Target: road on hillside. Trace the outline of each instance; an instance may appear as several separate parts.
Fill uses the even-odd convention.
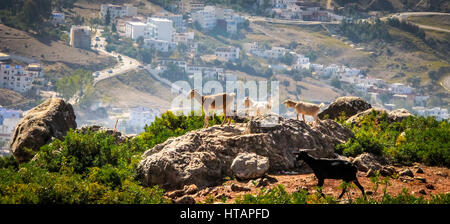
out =
[[[443,15],[450,16],[450,13],[434,12],[402,12],[404,13],[399,13],[393,14],[385,18],[393,17],[397,17],[400,20],[405,19],[405,20],[410,16],[422,16],[439,15]],[[414,23],[416,25],[420,28],[429,30],[433,30],[442,32],[446,32],[450,33],[450,30],[448,29],[443,29],[445,28],[431,26]]]
[[[310,21],[296,20],[278,19],[266,17],[256,16],[248,16],[247,19],[251,22],[266,22],[278,24],[295,25],[308,25],[327,24],[339,24],[339,21],[326,22],[318,21]]]
[[[143,65],[140,62],[134,59],[119,53],[115,52],[108,52],[105,50],[105,46],[107,43],[104,37],[100,37],[103,30],[98,29],[94,36],[92,40],[93,45],[97,44],[96,50],[101,53],[107,55],[112,56],[116,58],[121,57],[122,61],[118,61],[118,64],[112,68],[108,68],[103,70],[94,72],[95,76],[94,81],[94,86],[100,81],[113,77],[131,70],[137,69],[138,67]]]

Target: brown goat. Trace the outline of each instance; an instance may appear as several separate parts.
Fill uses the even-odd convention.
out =
[[[222,127],[228,118],[228,125],[230,124],[232,119],[230,115],[231,113],[231,107],[233,103],[234,99],[235,93],[229,93],[231,94],[223,93],[211,95],[202,96],[196,89],[192,89],[188,95],[189,100],[193,98],[196,100],[202,105],[202,109],[205,113],[204,128],[209,127],[209,111],[213,111],[213,120],[214,118],[214,114],[215,110],[219,109],[223,109],[224,119],[221,125]]]
[[[320,108],[324,106],[324,104],[316,105],[311,103],[301,102],[296,102],[288,99],[282,103],[286,105],[286,108],[295,108],[295,109],[297,113],[297,120],[299,120],[299,114],[302,114],[303,120],[303,121],[307,121],[305,119],[305,115],[309,115],[313,117],[316,122],[320,121],[319,120],[317,115],[320,111]]]

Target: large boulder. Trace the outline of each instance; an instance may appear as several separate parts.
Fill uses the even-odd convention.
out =
[[[353,163],[357,166],[358,170],[363,172],[367,172],[367,176],[373,176],[375,172],[376,171],[377,171],[383,176],[392,176],[396,171],[394,167],[388,165],[390,164],[388,160],[382,156],[369,153],[364,153],[354,158]]]
[[[72,106],[61,99],[57,98],[52,98],[27,112],[26,116],[20,120],[15,130],[10,143],[10,147],[16,159],[21,162],[27,161],[33,157],[34,153],[40,149],[40,147],[48,143],[54,138],[62,139],[69,129],[76,129],[77,125],[75,121],[76,118]]]
[[[357,167],[359,171],[366,172],[370,169],[375,170],[380,170],[383,166],[388,164],[388,163],[384,157],[376,155],[369,153],[363,153],[354,158],[353,162]]]
[[[371,104],[370,104],[363,99],[359,97],[349,96],[345,97],[340,97],[333,101],[328,107],[318,114],[319,118],[323,119],[326,118],[333,119],[337,118],[341,116],[342,112],[344,112],[346,117],[349,117],[366,110],[372,107]]]
[[[397,109],[392,111],[388,111],[384,109],[380,108],[371,108],[361,112],[360,112],[354,115],[347,119],[347,122],[352,124],[353,125],[358,123],[365,117],[369,115],[374,113],[375,114],[379,117],[381,118],[381,115],[385,113],[387,114],[388,121],[389,123],[396,122],[400,122],[404,119],[411,116],[415,116],[412,114],[407,110],[402,108],[403,109]]]
[[[238,178],[242,180],[255,179],[263,176],[269,169],[269,158],[261,156],[254,153],[240,153],[233,161],[231,165],[231,169]]]
[[[301,149],[315,149],[311,154],[317,157],[335,158],[334,149],[336,144],[344,142],[353,136],[352,132],[343,126],[331,120],[325,120],[311,126],[304,122],[291,119],[287,120],[277,116],[269,115],[264,117],[255,119],[246,124],[239,124],[221,127],[217,126],[189,132],[182,136],[171,138],[147,151],[143,155],[137,170],[138,176],[142,183],[149,186],[154,185],[159,185],[167,189],[181,188],[185,185],[196,184],[199,188],[217,185],[226,177],[232,177],[234,173],[231,167],[233,161],[241,153],[253,153],[268,158],[269,164],[269,172],[276,172],[290,170],[301,172],[310,168],[298,166],[293,153]]]

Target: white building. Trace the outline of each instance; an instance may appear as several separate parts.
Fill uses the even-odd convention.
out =
[[[151,17],[147,18],[147,23],[154,29],[153,34],[155,39],[160,40],[171,42],[173,41],[173,34],[174,32],[173,23],[171,20],[159,18]]]
[[[295,62],[293,66],[292,66],[293,68],[298,70],[305,69],[309,69],[310,67],[310,63],[309,58],[305,56],[302,54],[296,54],[297,57]]]
[[[413,109],[419,116],[430,117],[428,116],[433,116],[438,120],[447,120],[449,117],[448,110],[444,108],[437,107],[431,108],[418,107],[414,107]]]
[[[154,121],[156,117],[160,115],[160,113],[158,110],[144,107],[138,107],[134,108],[130,108],[130,115],[128,123],[128,125],[139,129],[144,129],[145,125],[149,125]]]
[[[137,14],[137,8],[131,5],[127,4],[123,5],[103,4],[101,6],[100,12],[102,20],[103,19],[105,19],[108,12],[109,11],[111,21],[112,20],[118,17],[132,16],[136,16]]]
[[[217,57],[223,60],[230,61],[236,60],[239,59],[240,49],[236,47],[228,46],[230,47],[224,48],[217,48],[215,52],[216,57]]]
[[[204,3],[201,2],[197,0],[182,0],[180,1],[181,11],[184,13],[193,13],[197,11],[203,10],[205,6]]]
[[[52,12],[51,19],[51,23],[54,24],[64,24],[65,22],[65,14],[61,12]]]
[[[184,20],[182,15],[170,15],[167,13],[159,13],[151,17],[156,18],[167,19],[173,22],[173,26],[176,30],[178,32],[186,32],[187,29],[186,28]]]
[[[158,64],[163,66],[167,66],[169,64],[174,64],[181,68],[182,68],[185,72],[187,68],[187,64],[186,61],[182,60],[168,59],[161,59]]]
[[[8,64],[0,64],[0,88],[4,88],[16,91],[17,92],[24,93],[30,90],[33,86],[33,82],[41,79],[43,75],[41,66],[38,64],[31,64],[24,68],[22,66],[18,65],[13,66]]]
[[[288,50],[282,47],[273,47],[269,50],[265,50],[263,54],[263,57],[270,58],[279,58],[284,55],[287,51]]]
[[[411,86],[400,83],[393,83],[395,84],[391,84],[390,89],[391,92],[397,94],[411,94],[412,92],[412,87],[409,87]]]
[[[193,42],[195,37],[194,34],[194,32],[187,32],[185,33],[174,33],[173,38],[173,42],[180,43],[188,44],[189,42]]]
[[[0,142],[4,142],[1,144],[6,144],[2,148],[0,144],[0,156],[9,154],[9,151],[7,146],[10,140],[15,129],[17,124],[23,116],[23,112],[21,110],[17,110],[9,109],[5,108],[0,105]]]
[[[196,22],[200,25],[202,29],[207,30],[211,30],[216,27],[217,23],[217,20],[214,6],[205,6],[203,10],[200,10],[195,12],[191,14],[192,19],[194,23]]]
[[[176,48],[176,44],[175,42],[162,40],[155,39],[151,38],[153,39],[144,39],[144,46],[147,47],[156,49],[158,51],[167,52],[172,50]]]
[[[146,23],[129,21],[125,23],[125,33],[126,37],[133,38],[131,39],[135,40],[142,36],[143,38],[145,34],[147,29],[148,29],[148,25]]]

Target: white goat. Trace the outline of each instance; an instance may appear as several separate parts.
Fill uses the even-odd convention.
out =
[[[252,113],[256,113],[256,116],[261,117],[262,115],[270,113],[272,106],[272,102],[271,100],[265,101],[254,101],[252,100],[248,97],[246,97],[243,102],[244,102],[244,106],[248,108],[247,111],[251,111]]]

